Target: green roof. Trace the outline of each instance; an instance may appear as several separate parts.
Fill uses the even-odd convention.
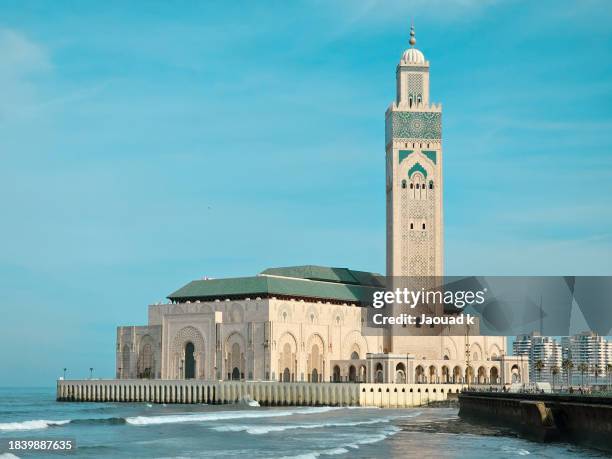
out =
[[[306,298],[324,301],[334,301],[356,303],[360,304],[371,301],[373,291],[384,286],[376,274],[359,271],[354,271],[344,268],[331,268],[315,266],[297,266],[284,268],[273,268],[267,269],[257,276],[222,279],[210,279],[193,281],[168,296],[171,301],[194,301],[199,300],[208,301],[216,299],[268,297],[272,296]]]
[[[310,265],[297,266],[274,268],[268,268],[260,274],[304,279],[317,280],[328,282],[332,282],[376,286],[382,286],[381,275],[376,273],[352,270],[345,268],[339,268]]]

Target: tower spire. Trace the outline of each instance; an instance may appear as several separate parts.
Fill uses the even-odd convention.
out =
[[[413,23],[411,26],[409,43],[413,48],[416,43],[415,32]]]

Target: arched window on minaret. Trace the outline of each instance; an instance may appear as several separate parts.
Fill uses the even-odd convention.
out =
[[[418,199],[418,200],[427,198],[426,183],[426,179],[422,172],[419,170],[414,172],[409,176],[409,180],[410,184],[409,186],[411,191],[410,194],[410,199]],[[417,164],[418,167],[422,167],[421,166]]]
[[[406,189],[407,186],[406,181],[407,180],[402,180],[402,189]]]
[[[433,180],[430,180],[429,185],[429,189],[432,190],[434,189],[434,185]]]

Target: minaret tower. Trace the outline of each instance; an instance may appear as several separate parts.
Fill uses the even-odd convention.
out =
[[[386,134],[385,139],[386,157],[387,241],[387,276],[443,276],[443,270],[443,162],[441,140],[441,105],[431,104],[429,98],[429,64],[422,52],[414,47],[416,42],[413,26],[410,32],[410,47],[403,54],[396,70],[397,96],[386,111]]]

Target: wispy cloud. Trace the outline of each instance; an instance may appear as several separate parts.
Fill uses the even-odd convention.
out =
[[[26,106],[36,103],[37,95],[36,87],[30,78],[49,71],[53,68],[47,52],[44,47],[28,38],[24,35],[14,30],[8,29],[0,29],[0,121],[10,118],[20,112]]]

